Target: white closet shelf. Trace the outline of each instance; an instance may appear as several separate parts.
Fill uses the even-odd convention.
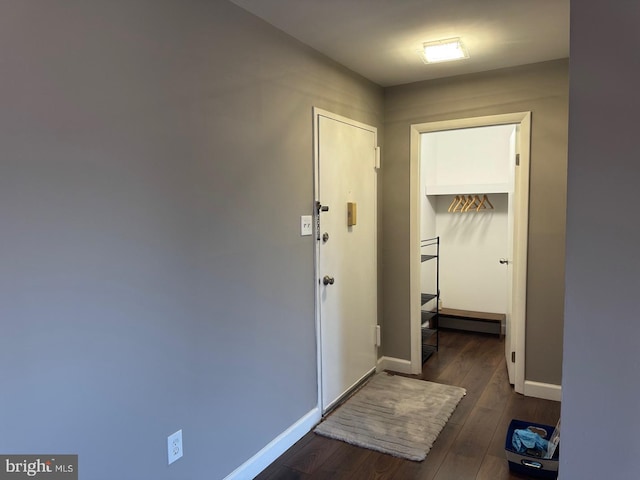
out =
[[[431,185],[427,184],[425,190],[426,195],[446,195],[469,194],[485,194],[508,193],[513,193],[513,186],[509,184],[471,184],[449,185]]]

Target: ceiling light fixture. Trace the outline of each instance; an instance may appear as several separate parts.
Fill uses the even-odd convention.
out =
[[[423,43],[423,52],[422,56],[425,63],[435,63],[470,58],[460,38],[450,38],[447,39]]]

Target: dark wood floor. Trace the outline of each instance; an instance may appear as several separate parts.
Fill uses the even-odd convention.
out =
[[[528,478],[510,474],[504,452],[505,435],[510,421],[514,418],[555,426],[560,414],[560,403],[527,397],[515,393],[508,382],[504,352],[504,341],[494,335],[478,334],[447,330],[440,333],[440,349],[423,365],[422,379],[464,387],[467,393],[434,444],[425,461],[419,462],[404,460],[309,433],[293,446],[255,479],[260,480],[354,479],[399,480],[499,480]]]

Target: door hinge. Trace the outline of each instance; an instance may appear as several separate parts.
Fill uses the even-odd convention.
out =
[[[377,169],[380,169],[381,167],[381,151],[379,146],[378,146],[376,147],[375,148],[375,165],[373,166]]]
[[[520,154],[518,154],[520,153],[516,154],[515,159],[515,165],[518,166],[520,165]]]
[[[514,350],[511,354],[511,362],[514,363],[516,362],[516,353]]]
[[[381,345],[381,330],[380,325],[376,325],[376,330],[375,328],[376,334],[376,340],[375,345],[378,347],[382,346]]]

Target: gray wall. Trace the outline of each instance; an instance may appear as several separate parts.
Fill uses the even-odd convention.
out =
[[[4,0],[0,4],[0,226],[0,361],[3,387],[0,397],[0,453],[79,453],[81,477],[93,480],[223,478],[316,405],[316,361],[314,315],[313,240],[299,235],[299,215],[312,213],[312,105],[381,127],[382,89],[356,76],[226,1],[206,0],[66,1]],[[183,428],[185,457],[168,468],[166,457],[166,435]]]
[[[385,155],[383,185],[383,309],[385,321],[384,355],[406,359],[410,357],[409,250],[409,170],[410,124],[532,110],[532,142],[531,155],[526,350],[526,379],[560,385],[561,379],[564,286],[564,263],[568,105],[568,60],[558,60],[543,63],[445,79],[411,84],[385,89]]]
[[[614,480],[638,478],[640,446],[638,442],[640,388],[638,384],[640,324],[638,320],[638,293],[640,289],[640,230],[635,209],[640,173],[638,162],[638,113],[640,109],[640,70],[638,66],[640,7],[637,2],[571,2],[570,121],[568,191],[565,325],[561,471],[561,480],[572,480],[608,478]]]

